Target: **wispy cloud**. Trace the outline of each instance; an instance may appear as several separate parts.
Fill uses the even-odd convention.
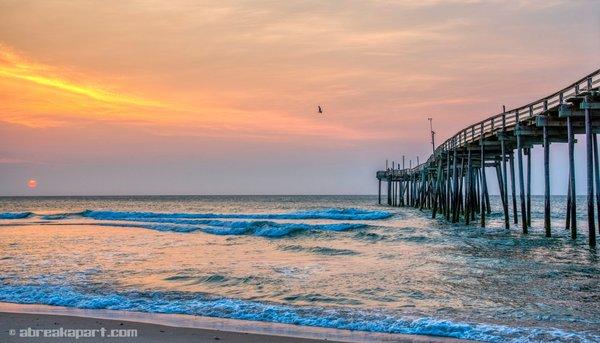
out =
[[[146,99],[102,88],[101,86],[96,86],[79,83],[65,79],[63,76],[55,75],[60,72],[48,66],[30,62],[4,45],[0,44],[0,77],[15,79],[29,82],[63,91],[69,93],[82,96],[109,104],[142,106],[147,107],[164,107],[167,105],[156,100]]]
[[[11,165],[33,164],[42,164],[42,162],[38,161],[22,159],[15,158],[1,157],[0,158],[0,164]]]
[[[267,108],[257,109],[244,109],[222,104],[190,100],[186,102],[154,96],[139,96],[123,90],[126,86],[93,80],[82,72],[34,62],[4,45],[0,45],[0,85],[4,100],[0,105],[0,120],[32,127],[54,127],[68,125],[72,126],[92,120],[98,122],[117,122],[125,125],[134,126],[157,135],[190,135],[268,140],[280,140],[295,136],[315,136],[336,137],[351,140],[368,138],[370,134],[342,126],[317,120],[313,116],[297,117],[285,112]]]

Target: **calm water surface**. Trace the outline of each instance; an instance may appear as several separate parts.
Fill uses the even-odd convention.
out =
[[[492,197],[493,213],[487,229],[430,219],[429,212],[376,205],[376,196],[199,196],[195,197],[106,197],[0,198],[0,301],[211,316],[383,332],[430,334],[499,342],[546,341],[569,342],[600,341],[600,270],[597,253],[586,246],[584,199],[579,199],[580,238],[572,242],[564,228],[564,197],[553,197],[553,239],[543,237],[543,198],[533,197],[533,232],[525,237],[516,226],[507,232],[503,227],[498,198]]]

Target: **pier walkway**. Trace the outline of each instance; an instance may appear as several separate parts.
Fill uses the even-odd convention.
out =
[[[577,218],[575,202],[575,171],[574,154],[575,134],[585,134],[586,151],[588,236],[590,246],[596,246],[596,233],[595,208],[598,212],[597,225],[600,230],[600,176],[597,141],[597,135],[600,131],[600,69],[548,96],[523,106],[500,113],[466,127],[437,147],[427,161],[412,168],[400,169],[400,166],[377,172],[376,176],[379,181],[379,203],[382,203],[382,182],[387,182],[387,204],[391,206],[411,206],[422,209],[431,209],[433,218],[440,214],[453,223],[462,220],[468,225],[478,220],[480,226],[485,227],[487,217],[491,212],[488,191],[485,168],[494,168],[499,187],[505,226],[510,229],[509,191],[512,195],[512,220],[516,225],[520,220],[523,233],[527,233],[531,223],[531,148],[536,145],[544,146],[544,225],[546,237],[551,237],[551,193],[549,160],[551,143],[567,143],[569,147],[568,158],[564,158],[569,168],[568,184],[566,225],[573,239],[577,237]],[[519,187],[518,207],[516,188]],[[507,189],[510,176],[511,190]]]

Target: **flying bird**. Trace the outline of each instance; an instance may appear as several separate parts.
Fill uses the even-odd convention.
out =
[[[321,114],[323,113],[323,110],[321,106],[319,104],[318,107],[318,113]]]

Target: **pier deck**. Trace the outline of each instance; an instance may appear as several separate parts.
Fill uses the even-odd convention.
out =
[[[576,239],[577,231],[575,197],[574,134],[585,134],[587,179],[587,201],[589,242],[590,246],[596,246],[595,207],[598,212],[598,229],[600,229],[600,175],[597,142],[597,135],[600,131],[600,69],[548,96],[523,106],[503,112],[468,126],[434,149],[434,153],[424,162],[412,168],[400,169],[399,163],[397,168],[378,171],[376,176],[379,181],[379,203],[381,204],[382,182],[387,182],[387,204],[391,206],[409,206],[431,210],[433,219],[440,214],[453,223],[463,219],[467,225],[478,219],[480,226],[485,227],[486,217],[491,213],[485,168],[494,168],[499,186],[506,228],[510,228],[511,214],[514,224],[521,222],[522,233],[527,233],[531,223],[531,148],[538,144],[544,147],[544,194],[545,198],[544,225],[546,236],[551,237],[550,191],[551,192],[549,163],[551,143],[568,143],[569,155],[566,162],[569,166],[566,227],[571,231],[571,237]],[[513,202],[509,204],[509,191]],[[520,193],[517,200],[517,185]]]

